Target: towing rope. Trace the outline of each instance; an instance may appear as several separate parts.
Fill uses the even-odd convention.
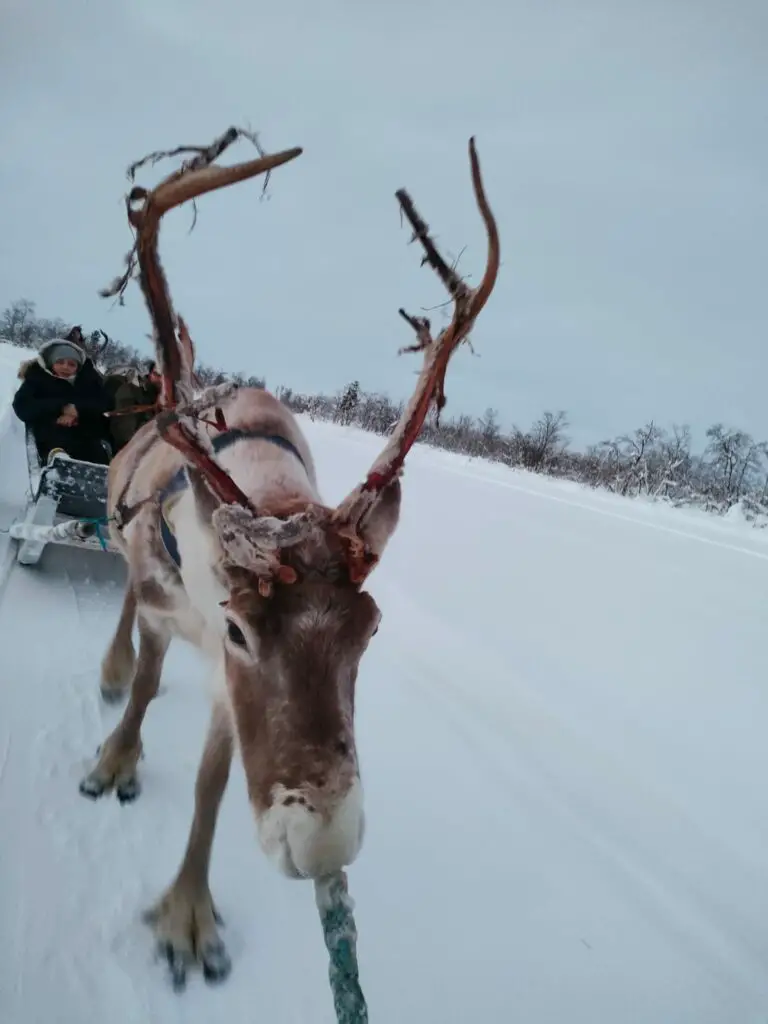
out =
[[[102,527],[107,526],[113,517],[84,517],[77,520],[81,523],[94,526],[96,535],[103,552],[108,550],[108,544],[103,534]]]
[[[354,904],[348,893],[346,874],[341,872],[315,882],[315,895],[323,929],[326,946],[330,954],[329,977],[338,1024],[368,1024],[368,1011],[359,981],[356,950],[357,932],[353,914]]]

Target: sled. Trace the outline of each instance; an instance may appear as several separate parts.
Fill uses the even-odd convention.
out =
[[[42,466],[33,436],[28,429],[26,435],[27,456],[32,497],[22,521],[12,524],[9,535],[19,543],[16,559],[21,565],[32,566],[38,563],[47,544],[63,545],[88,550],[115,551],[107,532],[107,466],[73,459],[58,452],[50,462]]]

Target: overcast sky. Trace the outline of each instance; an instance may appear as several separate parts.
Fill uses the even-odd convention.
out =
[[[768,352],[768,4],[763,0],[416,0],[285,0],[267,5],[241,0],[0,0],[0,307],[21,296],[35,300],[40,314],[100,328],[147,351],[148,318],[136,284],[122,309],[96,295],[118,272],[131,241],[122,204],[126,165],[152,149],[210,141],[233,122],[259,130],[266,149],[305,146],[302,158],[273,175],[267,202],[255,182],[201,200],[195,232],[186,207],[169,217],[160,243],[176,306],[187,318],[202,361],[266,376],[269,387],[333,391],[355,377],[365,387],[405,396],[419,357],[396,355],[411,339],[396,312],[442,302],[443,295],[401,227],[394,192],[405,185],[446,249],[476,283],[484,263],[484,237],[470,192],[466,143],[474,132],[501,234],[503,263],[497,287],[473,334],[478,357],[462,349],[451,364],[447,385],[450,414],[496,406],[504,424],[526,425],[545,409],[567,409],[574,441],[582,444],[633,428],[648,420],[690,423],[698,434],[715,419],[767,436]],[[230,159],[251,156],[242,142]]]

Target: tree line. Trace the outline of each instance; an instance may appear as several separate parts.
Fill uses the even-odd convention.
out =
[[[634,430],[579,451],[570,447],[566,412],[545,412],[527,430],[514,425],[508,432],[501,429],[498,411],[490,408],[478,419],[465,414],[438,420],[431,414],[420,440],[433,447],[573,481],[627,496],[643,496],[679,506],[693,506],[722,515],[738,505],[748,520],[763,527],[768,521],[768,444],[739,429],[716,422],[707,430],[704,451],[694,452],[689,426],[679,424],[666,429],[651,421]],[[275,389],[276,396],[295,412],[384,435],[392,431],[404,408],[383,393],[363,391],[355,380],[332,395],[298,393],[286,385]],[[72,327],[61,320],[37,317],[34,302],[19,299],[0,314],[0,338],[22,347],[37,348],[44,340],[65,335]],[[112,370],[125,365],[139,366],[147,361],[137,349],[97,331],[84,335],[87,352],[103,370]],[[242,385],[266,387],[265,379],[240,373],[228,374],[205,364],[198,364],[195,371],[205,386],[231,380]]]

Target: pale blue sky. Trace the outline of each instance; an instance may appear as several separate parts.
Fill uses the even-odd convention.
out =
[[[121,203],[127,163],[158,147],[208,142],[232,123],[250,123],[270,150],[302,144],[306,154],[273,176],[269,202],[258,202],[259,184],[242,185],[202,201],[194,234],[186,208],[170,217],[160,243],[177,307],[187,318],[202,360],[307,390],[334,390],[356,376],[364,387],[403,396],[417,366],[395,352],[411,340],[396,311],[439,302],[443,297],[400,226],[394,191],[406,185],[449,253],[466,246],[460,267],[478,279],[485,245],[469,187],[466,141],[474,132],[502,234],[503,264],[497,289],[474,334],[479,359],[460,351],[448,376],[449,414],[497,406],[504,423],[526,425],[546,408],[568,410],[577,444],[631,429],[649,418],[691,423],[697,433],[717,418],[768,437],[765,396],[768,348],[768,5],[764,0],[473,0],[326,1],[166,0],[3,0],[0,12],[0,307],[21,295],[36,300],[39,313],[97,327],[144,348],[148,321],[137,286],[131,286],[124,309],[110,307],[96,292],[118,272],[130,239]]]

